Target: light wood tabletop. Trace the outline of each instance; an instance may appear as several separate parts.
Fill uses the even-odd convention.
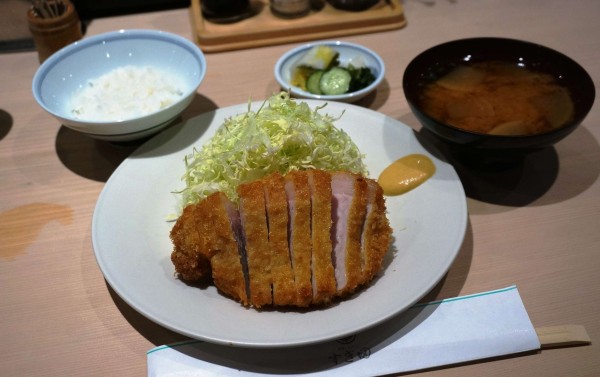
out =
[[[97,198],[111,174],[136,149],[136,145],[117,145],[88,138],[66,128],[39,107],[32,96],[31,81],[39,65],[35,51],[0,54],[0,376],[141,376],[146,374],[146,352],[153,347],[188,339],[148,320],[123,301],[106,282],[96,262],[92,245],[91,224]],[[552,349],[414,373],[420,376],[600,376],[600,112],[596,105],[576,131],[553,147],[528,156],[522,163],[504,171],[475,171],[460,165],[456,167],[466,192],[469,218],[466,236],[455,263],[425,299],[432,300],[485,291],[516,284],[534,326],[584,325],[592,341],[592,345]],[[418,131],[422,127],[410,111],[402,90],[402,75],[409,61],[420,52],[436,44],[465,37],[488,36],[510,37],[536,42],[561,51],[581,64],[591,75],[597,87],[600,80],[600,2],[592,0],[479,0],[405,0],[403,4],[407,23],[402,29],[346,36],[340,39],[365,45],[379,53],[387,66],[386,78],[376,92],[356,104],[399,120]],[[182,113],[182,121],[215,109],[265,98],[279,89],[272,71],[277,58],[300,43],[285,44],[206,54],[208,71],[193,103]],[[94,19],[87,27],[86,36],[119,29],[146,28],[172,32],[192,40],[193,35],[187,8]]]

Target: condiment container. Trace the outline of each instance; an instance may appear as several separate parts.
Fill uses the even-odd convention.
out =
[[[209,21],[217,23],[229,23],[241,20],[247,17],[251,14],[251,6],[249,0],[201,0],[200,3],[201,11],[204,18]]]
[[[78,15],[74,6],[71,2],[66,0],[55,3],[61,3],[61,12],[55,16],[49,17],[44,17],[37,12],[33,6],[27,11],[27,18],[29,29],[32,35],[37,50],[40,63],[44,61],[51,55],[65,46],[81,39],[82,38],[81,23]]]
[[[292,18],[301,17],[306,15],[310,12],[311,6],[311,0],[270,0],[270,7],[272,12],[277,16],[285,18]]]
[[[335,8],[343,10],[352,11],[362,11],[366,10],[379,2],[381,0],[328,0],[329,3]]]

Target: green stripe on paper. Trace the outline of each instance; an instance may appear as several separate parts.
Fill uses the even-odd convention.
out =
[[[517,289],[516,285],[508,287],[491,291],[480,293],[450,298],[434,301],[424,303],[416,304],[410,308],[419,308],[427,306],[436,305],[444,303],[458,301],[475,298],[485,296],[511,291]]]

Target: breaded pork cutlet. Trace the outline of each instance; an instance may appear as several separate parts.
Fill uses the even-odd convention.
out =
[[[371,281],[380,270],[391,239],[391,229],[386,214],[386,208],[383,194],[383,190],[375,180],[366,180],[368,187],[366,213],[365,225],[363,227],[361,238],[361,251],[363,271],[362,281],[366,282]]]
[[[237,189],[240,204],[239,208],[241,220],[243,225],[243,234],[246,251],[248,270],[249,289],[252,305],[258,308],[263,306],[272,304],[272,256],[268,240],[268,231],[266,213],[264,190],[264,180],[259,180],[239,185]]]
[[[198,214],[204,208],[210,206],[208,201],[206,200],[199,203],[186,206],[172,229],[170,234],[174,249],[171,255],[171,260],[175,267],[176,272],[182,280],[193,282],[209,279],[211,275],[210,260],[207,256],[210,252],[207,239],[209,235],[204,234],[202,221]]]
[[[285,183],[285,189],[288,202],[288,225],[289,249],[296,290],[296,306],[305,307],[311,304],[312,300],[312,274],[311,267],[312,251],[311,228],[311,198],[310,189],[308,181],[308,174],[304,171],[294,171],[289,173],[284,177]]]
[[[177,273],[183,280],[194,281],[211,275],[215,285],[220,291],[248,306],[259,308],[267,306],[288,306],[305,307],[313,305],[326,305],[335,299],[347,297],[357,289],[370,283],[380,270],[391,239],[391,229],[387,218],[383,191],[376,181],[348,172],[328,172],[317,170],[290,172],[285,176],[274,174],[262,179],[240,185],[237,190],[239,198],[239,210],[221,193],[214,194],[199,203],[186,207],[171,232],[174,247],[172,258]]]
[[[233,203],[228,199],[224,193],[218,192],[209,196],[198,204],[187,206],[171,231],[171,238],[175,248],[170,257],[177,272],[183,280],[193,282],[212,277],[215,284],[221,291],[248,306],[247,286],[243,263],[245,263],[245,249],[242,244],[239,235],[241,225],[238,212]]]
[[[269,249],[270,249],[272,267],[271,271],[273,298],[273,304],[277,306],[288,306],[296,304],[296,291],[290,255],[288,229],[288,203],[285,188],[284,178],[277,172],[264,179],[264,187]]]
[[[215,232],[217,234],[223,234],[227,236],[222,239],[220,252],[216,252],[210,260],[212,271],[212,276],[215,286],[219,288],[225,294],[238,300],[245,305],[249,305],[247,263],[246,251],[243,239],[240,215],[236,207],[225,195],[221,193],[220,197],[222,207],[225,209],[229,226],[232,231],[231,235],[227,230],[227,225],[224,218],[221,218],[221,222],[217,224],[213,224],[213,227],[222,226],[224,230]]]
[[[311,195],[311,210],[312,274],[313,298],[312,302],[315,304],[326,304],[334,297],[336,290],[336,285],[332,255],[331,229],[332,225],[332,218],[331,205],[332,201],[331,180],[331,175],[325,171],[317,170],[311,170],[307,172]]]
[[[332,244],[335,261],[335,275],[338,294],[343,295],[354,291],[363,281],[362,271],[361,240],[366,218],[366,214],[368,186],[366,181],[360,176],[343,172],[334,172],[332,176],[332,217],[333,221],[332,236]]]

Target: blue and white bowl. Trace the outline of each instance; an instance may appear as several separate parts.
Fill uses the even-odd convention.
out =
[[[204,78],[207,69],[204,54],[194,43],[177,35],[157,30],[119,30],[89,37],[71,44],[53,54],[41,65],[34,76],[32,86],[33,95],[41,107],[56,118],[65,126],[94,138],[113,141],[128,141],[146,137],[159,131],[171,123],[191,102]],[[74,116],[70,103],[73,95],[90,81],[118,68],[127,66],[142,67],[152,67],[180,79],[182,95],[174,103],[155,112],[130,119],[112,121],[82,120]]]
[[[344,102],[355,102],[363,98],[375,90],[382,81],[385,75],[385,64],[378,54],[372,50],[361,45],[348,42],[338,41],[319,41],[312,43],[304,44],[285,53],[277,62],[274,69],[275,78],[283,90],[287,91],[289,90],[292,96],[300,98]],[[363,89],[353,92],[337,95],[317,95],[291,85],[291,80],[293,73],[299,62],[302,58],[309,50],[318,45],[325,45],[330,47],[339,53],[339,61],[341,66],[346,66],[355,61],[362,61],[366,67],[368,67],[376,77],[373,83]]]

